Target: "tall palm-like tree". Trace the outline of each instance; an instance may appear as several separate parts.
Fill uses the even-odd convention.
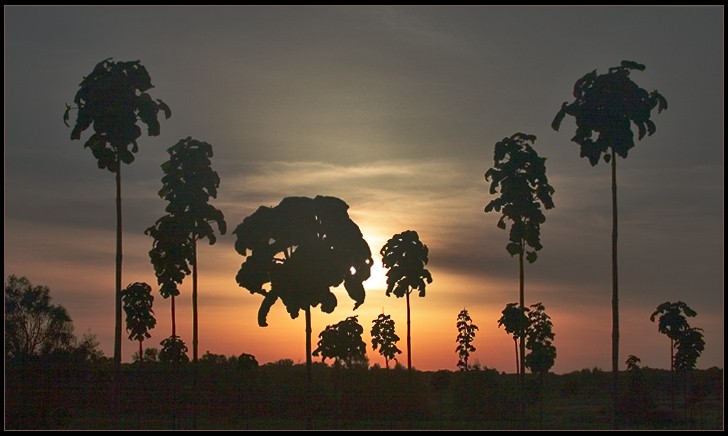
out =
[[[176,218],[182,232],[186,232],[192,244],[192,256],[189,260],[192,267],[193,284],[192,290],[193,327],[192,354],[194,363],[198,360],[198,274],[199,259],[197,253],[197,241],[206,238],[212,246],[216,241],[215,233],[210,223],[215,221],[221,234],[226,233],[226,223],[222,212],[209,204],[210,197],[216,198],[220,180],[218,173],[212,170],[210,158],[214,155],[210,143],[200,141],[187,137],[168,149],[171,158],[161,166],[165,174],[162,179],[163,187],[159,192],[160,197],[168,201],[167,213]]]
[[[122,278],[122,219],[121,196],[121,163],[130,164],[135,160],[134,154],[138,151],[137,139],[142,135],[142,129],[136,124],[140,121],[147,126],[148,136],[158,136],[160,132],[160,125],[157,118],[160,110],[168,119],[171,115],[170,109],[161,99],[153,100],[148,91],[153,87],[147,69],[138,61],[116,62],[109,58],[98,63],[90,74],[83,79],[74,99],[75,107],[66,105],[63,121],[68,125],[70,110],[77,109],[77,119],[71,134],[71,140],[79,140],[82,132],[93,125],[94,132],[83,146],[89,148],[96,159],[100,169],[106,169],[116,175],[116,264],[115,301],[114,367],[117,381],[120,369],[121,357],[122,315],[121,288]]]
[[[410,294],[417,289],[420,297],[425,297],[426,285],[432,282],[431,273],[424,267],[428,262],[429,248],[420,241],[418,232],[410,230],[392,236],[380,251],[384,267],[390,269],[387,273],[387,286],[386,295],[389,296],[393,293],[396,297],[406,297],[407,313],[407,336],[408,370],[412,370],[411,347],[411,328],[410,305]]]
[[[151,287],[146,283],[135,282],[122,291],[123,308],[126,314],[126,329],[129,334],[129,339],[139,341],[139,360],[143,362],[143,341],[151,337],[149,331],[155,327],[156,321],[152,307],[154,298],[151,292]]]
[[[485,180],[490,182],[490,195],[500,193],[500,196],[490,201],[485,207],[485,213],[501,211],[502,215],[498,221],[497,226],[502,229],[506,228],[506,219],[511,221],[509,241],[505,248],[511,256],[519,255],[519,307],[525,307],[524,255],[529,264],[535,262],[542,247],[540,240],[540,225],[546,221],[542,208],[549,209],[554,207],[552,196],[555,190],[548,182],[545,165],[545,158],[540,157],[533,147],[536,136],[522,133],[517,133],[496,143],[494,150],[494,166],[485,173]],[[525,346],[523,338],[520,338],[520,377],[522,382],[525,372]]]
[[[364,302],[365,294],[363,282],[369,278],[373,261],[370,249],[359,228],[348,216],[348,205],[338,197],[318,196],[312,199],[305,197],[286,197],[275,207],[262,206],[239,224],[233,232],[236,236],[235,250],[246,258],[236,276],[237,283],[254,294],[259,294],[264,297],[258,313],[258,322],[261,327],[267,326],[267,316],[272,306],[280,299],[293,319],[297,318],[301,310],[305,312],[306,335],[307,391],[310,395],[311,379],[311,308],[320,305],[323,312],[331,313],[337,305],[337,298],[329,289],[343,284],[348,294],[355,302],[354,310]],[[307,428],[312,426],[310,409],[307,409]]]
[[[657,130],[651,118],[652,111],[657,107],[658,113],[668,108],[666,99],[656,91],[649,92],[635,84],[629,77],[631,70],[644,71],[646,66],[632,61],[622,61],[620,66],[610,68],[606,74],[597,75],[596,70],[583,76],[575,84],[573,92],[575,99],[572,103],[564,102],[552,123],[552,129],[558,130],[562,121],[566,115],[574,116],[576,123],[576,134],[571,140],[580,145],[581,157],[586,157],[593,167],[603,158],[606,163],[611,163],[612,221],[612,393],[613,404],[612,425],[617,426],[616,412],[618,408],[619,334],[617,245],[618,235],[617,190],[617,155],[627,159],[629,150],[635,146],[632,124],[638,128],[638,139],[651,135]]]

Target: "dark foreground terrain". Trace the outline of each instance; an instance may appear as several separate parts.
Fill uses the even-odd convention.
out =
[[[110,394],[112,373],[109,362],[74,364],[63,362],[6,362],[5,385],[5,429],[12,429],[302,429],[306,427],[306,408],[310,406],[313,427],[319,429],[611,429],[609,409],[610,372],[585,370],[563,375],[548,374],[543,381],[543,403],[539,395],[539,378],[527,373],[524,392],[525,412],[519,417],[517,378],[491,370],[460,372],[441,371],[429,372],[361,368],[345,369],[315,364],[313,368],[313,387],[308,399],[306,393],[306,367],[287,361],[251,368],[244,368],[228,361],[199,361],[196,372],[192,363],[176,368],[157,363],[123,365],[119,396],[120,410],[118,421],[114,417]],[[669,371],[646,368],[621,374],[621,428],[648,429],[723,429],[723,371],[717,368],[691,371],[686,397],[684,373],[674,375],[674,395],[670,391],[671,377]]]

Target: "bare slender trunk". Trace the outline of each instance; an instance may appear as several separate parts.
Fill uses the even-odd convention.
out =
[[[672,428],[675,428],[675,395],[674,391],[675,389],[674,384],[675,386],[674,375],[674,342],[672,338],[670,344],[671,355],[670,360],[671,364],[670,369],[670,377],[671,375],[670,384],[671,410],[671,422]]]
[[[140,340],[139,343],[139,359],[140,365],[143,361],[143,341]]]
[[[176,338],[176,326],[175,305],[175,297],[173,294],[171,297],[171,310],[172,330],[172,336]]]
[[[616,165],[617,157],[616,153],[612,152],[612,207],[613,211],[612,246],[612,375],[612,391],[613,399],[612,427],[616,429],[618,425],[619,387],[619,328],[618,295],[618,270],[617,251],[618,229],[617,191],[616,172]]]
[[[406,303],[407,325],[407,341],[408,363],[408,371],[412,372],[411,371],[412,367],[411,360],[411,332],[410,309],[410,293],[409,290],[406,294]]]
[[[522,250],[519,254],[519,303],[521,308],[525,307],[525,295],[524,289],[525,285],[524,272],[524,255],[525,241],[521,241]],[[525,373],[525,342],[523,337],[519,337],[520,349],[520,366],[519,377],[521,388],[523,388]]]
[[[198,273],[197,250],[197,246],[196,239],[193,239],[193,252],[192,291],[193,329],[193,339],[192,343],[193,347],[193,362],[198,362],[198,344],[199,340],[198,335],[198,292],[197,287]]]
[[[122,216],[121,193],[121,177],[120,173],[121,163],[117,160],[118,167],[116,173],[116,216],[117,220],[116,237],[116,265],[115,288],[115,321],[114,354],[114,367],[117,374],[120,369],[121,356],[122,318],[122,302],[121,298],[122,276]]]
[[[311,338],[312,331],[311,324],[311,319],[310,306],[307,306],[305,310],[306,332],[306,398],[305,402],[306,406],[306,430],[313,430],[313,422],[311,410],[312,374],[312,361]]]
[[[525,379],[525,339],[522,335],[519,339],[520,347],[519,373],[518,377],[519,381],[519,409],[522,422],[525,416],[525,401],[524,397]],[[524,267],[524,260],[525,242],[522,238],[521,243],[521,251],[519,254],[519,303],[521,308],[525,307],[525,294],[524,290],[525,286]]]
[[[122,343],[121,339],[122,335],[122,301],[121,296],[122,274],[122,216],[121,193],[121,163],[117,152],[116,186],[116,216],[117,220],[116,233],[116,245],[115,298],[115,320],[114,349],[113,366],[114,372],[112,384],[112,401],[114,426],[118,429],[120,421],[120,408],[119,387],[121,372],[120,373]]]
[[[197,393],[198,365],[198,302],[197,285],[198,273],[197,250],[197,241],[193,238],[192,242],[193,246],[193,268],[192,277],[193,283],[192,288],[193,332],[193,382],[193,392]],[[197,429],[197,412],[196,401],[197,395],[193,395],[192,400],[192,428]]]

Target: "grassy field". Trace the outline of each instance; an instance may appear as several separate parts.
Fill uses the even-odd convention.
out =
[[[563,375],[548,374],[544,379],[541,402],[538,376],[528,374],[523,392],[525,411],[520,415],[517,377],[492,370],[461,372],[440,371],[429,372],[377,369],[343,369],[314,364],[312,393],[307,398],[305,382],[306,373],[304,365],[275,364],[244,370],[226,362],[200,362],[196,370],[191,364],[176,369],[160,364],[124,365],[122,371],[119,421],[114,420],[110,401],[111,369],[107,364],[45,363],[6,364],[5,429],[305,429],[306,408],[310,407],[314,429],[610,429],[610,373],[597,370],[585,370]],[[648,369],[621,374],[620,428],[647,429],[723,429],[723,370],[716,368],[692,371],[686,404],[685,381],[682,374],[675,375],[674,410],[673,416],[669,371]]]

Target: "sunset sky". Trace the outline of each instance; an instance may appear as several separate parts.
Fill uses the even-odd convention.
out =
[[[497,228],[498,215],[482,209],[492,198],[482,174],[493,165],[494,143],[519,131],[537,135],[536,150],[545,157],[556,208],[548,211],[541,229],[543,247],[535,264],[527,264],[526,304],[543,302],[554,323],[557,374],[596,367],[611,369],[611,199],[609,165],[591,166],[571,140],[576,124],[566,117],[558,133],[549,126],[564,101],[572,101],[574,81],[595,69],[601,74],[626,59],[648,66],[630,77],[647,91],[660,90],[670,109],[654,117],[658,132],[637,143],[627,159],[618,161],[621,366],[630,353],[642,358],[642,365],[669,369],[669,341],[648,318],[660,302],[683,300],[699,314],[690,324],[705,329],[706,347],[698,368],[723,367],[723,7],[5,7],[5,275],[27,276],[36,285],[49,285],[54,303],[67,307],[78,333],[96,334],[107,357],[113,355],[115,213],[114,174],[100,169],[82,141],[70,141],[71,130],[62,123],[65,104],[71,104],[81,80],[101,59],[141,60],[155,87],[149,93],[172,107],[172,119],[161,121],[161,136],[140,138],[136,162],[122,167],[122,201],[124,218],[123,285],[143,280],[154,287],[157,326],[146,346],[158,346],[171,333],[169,301],[161,298],[148,255],[152,240],[142,232],[165,213],[159,189],[166,149],[187,136],[213,144],[212,162],[221,179],[218,198],[211,202],[224,213],[230,231],[261,205],[274,206],[287,196],[338,196],[348,205],[375,257],[364,305],[355,311],[344,291],[336,291],[340,303],[332,315],[313,309],[314,346],[319,332],[327,325],[357,314],[365,330],[369,359],[383,366],[385,360],[370,347],[370,323],[383,311],[393,317],[405,351],[405,300],[387,296],[379,250],[391,235],[410,229],[417,231],[431,252],[429,267],[434,279],[425,297],[412,299],[413,366],[423,370],[456,369],[456,315],[465,306],[479,329],[470,361],[506,372],[514,372],[512,338],[496,325],[506,303],[518,301],[518,262],[507,253],[508,232]],[[234,251],[231,233],[200,247],[200,353],[255,355],[260,363],[289,358],[305,362],[303,317],[291,320],[280,302],[271,310],[268,328],[256,325],[261,295],[252,295],[234,282],[243,257]],[[190,277],[177,301],[177,331],[192,349]],[[130,361],[137,344],[123,338],[123,361]]]

